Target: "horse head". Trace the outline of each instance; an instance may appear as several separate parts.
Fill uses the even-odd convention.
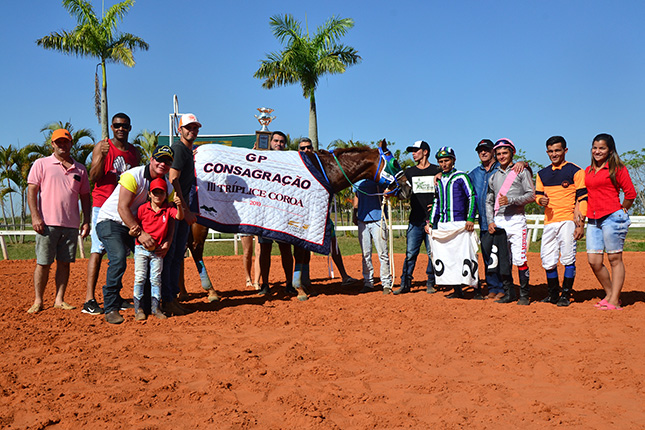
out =
[[[396,158],[391,153],[387,147],[386,139],[383,139],[378,146],[380,157],[374,181],[385,187],[389,191],[385,192],[390,195],[394,195],[400,198],[405,199],[409,198],[411,188]]]

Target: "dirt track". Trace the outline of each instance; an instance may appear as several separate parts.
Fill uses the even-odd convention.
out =
[[[379,292],[357,295],[360,286],[341,288],[339,280],[327,280],[326,257],[313,257],[312,275],[318,295],[303,303],[282,294],[283,284],[273,286],[270,299],[259,298],[253,291],[245,291],[240,257],[208,257],[205,264],[224,299],[220,304],[207,304],[193,266],[186,267],[192,315],[137,323],[129,312],[123,325],[111,327],[100,318],[79,313],[85,293],[86,259],[74,263],[66,301],[80,307],[72,312],[53,309],[53,279],[46,290],[47,309],[33,317],[25,312],[34,300],[32,278],[35,261],[0,261],[0,322],[2,341],[0,385],[0,428],[66,429],[89,428],[191,429],[196,428],[384,428],[464,428],[481,429],[526,428],[645,429],[645,292],[645,255],[637,253],[626,253],[627,278],[622,311],[598,311],[593,306],[601,293],[583,254],[579,254],[576,301],[568,309],[534,302],[529,307],[468,300],[446,300],[443,293],[427,295],[423,286],[425,257],[419,259],[414,293],[401,296],[384,296]],[[529,256],[535,298],[546,295],[545,278],[537,253]],[[360,277],[360,255],[344,257],[351,276]],[[124,279],[124,297],[132,297],[132,263]],[[273,257],[272,274],[276,282],[282,278],[278,257]],[[397,271],[402,267],[403,255],[396,255]]]

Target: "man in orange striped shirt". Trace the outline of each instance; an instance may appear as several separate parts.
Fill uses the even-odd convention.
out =
[[[584,181],[584,171],[578,166],[565,160],[565,155],[568,151],[565,139],[561,136],[552,136],[546,142],[546,151],[552,164],[538,172],[536,180],[536,202],[540,205],[545,207],[544,230],[542,238],[541,257],[543,266],[547,274],[548,296],[541,302],[556,304],[560,306],[569,306],[575,277],[576,241],[584,236],[584,220],[587,208],[587,193]],[[561,295],[557,268],[558,257],[565,268]]]

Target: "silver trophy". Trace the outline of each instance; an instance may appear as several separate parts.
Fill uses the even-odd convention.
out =
[[[268,126],[272,120],[276,118],[275,116],[270,116],[274,109],[262,107],[257,109],[260,113],[260,115],[254,115],[257,119],[260,124],[262,125],[261,132],[268,132]]]

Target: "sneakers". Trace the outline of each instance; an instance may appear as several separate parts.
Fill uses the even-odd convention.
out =
[[[90,300],[84,303],[84,304],[81,312],[86,314],[93,315],[99,315],[104,313],[104,310],[100,307],[95,299]]]

